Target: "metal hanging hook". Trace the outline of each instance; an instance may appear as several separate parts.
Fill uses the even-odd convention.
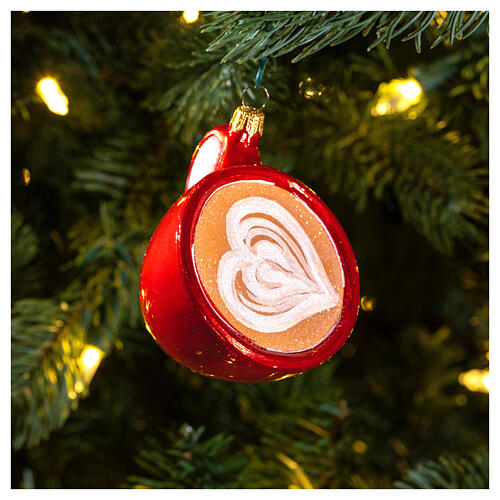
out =
[[[245,95],[249,89],[261,89],[265,92],[266,96],[266,101],[257,109],[259,110],[263,110],[269,101],[270,100],[270,96],[268,91],[266,87],[262,86],[257,87],[256,85],[250,85],[245,88],[242,93],[241,96],[242,105],[245,106],[255,107],[253,106],[248,105],[250,104],[245,103]]]

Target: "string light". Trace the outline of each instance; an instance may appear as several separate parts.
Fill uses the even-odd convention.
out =
[[[102,356],[102,352],[98,348],[91,346],[87,346],[82,354],[82,363],[86,368],[91,369],[98,365],[100,361]]]
[[[484,370],[474,369],[466,372],[461,373],[458,378],[459,383],[464,386],[471,391],[489,393],[489,370]]]
[[[79,363],[84,381],[87,385],[91,381],[101,361],[103,356],[103,352],[98,348],[94,346],[89,345],[84,348],[81,354],[79,359]]]
[[[69,112],[68,105],[68,100],[66,96],[55,79],[48,77],[38,81],[36,90],[51,112],[61,115],[65,115]]]
[[[422,90],[420,86],[416,80],[408,80],[400,85],[399,89],[402,95],[408,99],[415,99],[420,95]]]
[[[421,99],[423,91],[421,86],[417,80],[412,78],[408,79],[394,79],[387,83],[383,82],[379,86],[377,93],[379,97],[376,103],[372,108],[371,113],[374,116],[380,116],[390,114],[402,113],[412,106],[418,103]],[[413,114],[412,119],[416,118],[416,113]]]
[[[199,17],[199,11],[195,10],[185,10],[187,11],[183,11],[182,17],[185,22],[189,24],[193,23],[197,21]]]

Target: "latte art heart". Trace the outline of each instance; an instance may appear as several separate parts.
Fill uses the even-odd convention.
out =
[[[255,196],[242,199],[232,205],[226,214],[226,234],[230,249],[220,258],[217,275],[217,287],[224,303],[237,320],[247,327],[262,333],[271,333],[284,331],[313,315],[338,304],[340,300],[326,273],[320,258],[311,240],[297,220],[280,204],[267,198]]]

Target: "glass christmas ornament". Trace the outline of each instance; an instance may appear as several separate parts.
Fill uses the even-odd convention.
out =
[[[352,331],[357,315],[359,300],[359,282],[356,261],[347,237],[333,213],[313,191],[296,179],[278,170],[262,165],[257,143],[262,135],[264,116],[261,110],[241,105],[235,112],[230,124],[217,127],[206,134],[194,152],[187,179],[185,192],[163,217],[151,240],[144,259],[140,280],[140,302],[147,329],[167,354],[197,373],[227,381],[252,382],[278,380],[306,371],[326,361],[343,345]]]

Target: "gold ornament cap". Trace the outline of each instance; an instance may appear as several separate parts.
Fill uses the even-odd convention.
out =
[[[234,112],[230,124],[230,129],[237,131],[244,130],[251,136],[258,134],[262,135],[263,131],[264,119],[265,116],[262,110],[251,106],[241,105]]]

